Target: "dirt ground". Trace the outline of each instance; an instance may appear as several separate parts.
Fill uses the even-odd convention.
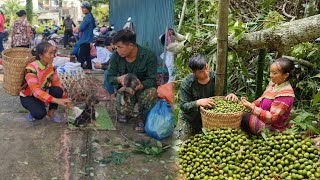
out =
[[[89,130],[69,130],[65,124],[57,123],[45,119],[29,123],[26,119],[27,112],[20,106],[19,98],[6,95],[2,89],[2,82],[0,82],[0,95],[1,99],[0,112],[0,161],[2,164],[0,168],[1,179],[30,179],[34,180],[59,179],[111,179],[140,180],[174,179],[175,175],[175,151],[172,145],[159,155],[146,155],[149,154],[158,154],[162,149],[158,142],[145,134],[136,133],[134,129],[136,122],[130,122],[126,124],[114,123],[116,130],[101,131]],[[162,147],[173,144],[173,139],[169,138],[161,142]]]
[[[90,179],[106,180],[120,179],[129,180],[151,180],[174,179],[175,175],[175,152],[172,138],[166,139],[159,143],[145,134],[136,133],[134,129],[136,122],[131,121],[127,124],[122,124],[114,122],[116,116],[112,116],[116,130],[101,131],[89,130],[69,130],[65,124],[52,122],[45,119],[33,122],[27,122],[26,117],[27,113],[20,104],[19,97],[15,96],[9,96],[3,92],[3,73],[0,69],[0,163],[0,179],[11,180],[41,180],[68,179],[75,180]],[[103,76],[101,73],[92,75],[103,82]],[[171,147],[165,149],[163,153],[159,153],[162,149],[159,144],[164,147],[168,145]],[[60,51],[59,53],[68,54],[70,49]],[[113,103],[108,103],[107,109],[112,109]],[[105,102],[101,102],[100,106],[105,106]],[[157,155],[149,155],[147,154],[159,154]]]

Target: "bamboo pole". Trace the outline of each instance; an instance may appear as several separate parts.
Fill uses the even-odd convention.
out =
[[[180,18],[178,27],[177,32],[179,33],[181,29],[183,21],[185,14],[187,4],[187,0],[184,0],[183,6]]]
[[[198,0],[195,0],[195,20],[197,33],[199,33],[200,28],[199,23],[199,17],[198,13],[199,15],[198,10]]]
[[[263,74],[264,70],[265,58],[267,54],[267,50],[265,49],[261,49],[259,52],[257,68],[256,85],[256,93],[255,95],[256,99],[260,97],[262,95],[263,91],[262,87],[263,83]]]
[[[227,63],[227,58],[228,38],[228,18],[229,0],[219,0],[218,9],[218,19],[217,40],[217,61],[216,68],[215,89],[215,95],[220,96],[218,95],[223,95],[225,84],[226,77]]]

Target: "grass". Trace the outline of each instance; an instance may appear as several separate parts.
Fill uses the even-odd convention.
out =
[[[114,129],[114,124],[113,126],[112,120],[108,114],[108,113],[105,107],[96,107],[96,110],[98,113],[99,114],[97,118],[96,125],[92,125],[92,124],[89,125],[85,128],[91,128],[101,130],[109,130]],[[76,127],[71,124],[69,124],[69,128],[72,129],[77,129],[77,127]],[[70,114],[73,112],[68,113]]]

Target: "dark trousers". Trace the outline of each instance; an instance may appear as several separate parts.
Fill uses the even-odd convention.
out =
[[[0,32],[0,56],[1,58],[1,54],[4,49],[3,44],[3,37],[4,33]]]
[[[15,46],[11,48],[30,48],[30,45],[23,45],[19,46]]]
[[[80,45],[79,54],[79,60],[81,64],[82,67],[84,67],[84,62],[86,62],[87,66],[86,64],[86,69],[92,69],[92,65],[90,53],[90,44],[84,43]]]
[[[34,118],[39,120],[43,118],[47,115],[46,107],[44,102],[33,96],[29,96],[25,97],[20,96],[20,100],[23,107],[29,111],[33,118]],[[56,98],[61,98],[63,94],[63,90],[59,87],[57,86],[53,86],[49,88],[49,94]],[[49,106],[49,110],[56,109],[58,108],[58,104],[52,103],[50,103]]]
[[[64,32],[64,47],[65,49],[68,44],[68,41],[70,37],[72,37],[73,30],[71,29],[66,29]]]

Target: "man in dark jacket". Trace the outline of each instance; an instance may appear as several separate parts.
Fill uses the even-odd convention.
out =
[[[181,109],[178,122],[175,133],[179,139],[184,140],[190,136],[201,132],[202,124],[201,116],[199,108],[201,106],[209,108],[213,107],[216,103],[210,97],[215,96],[214,88],[215,80],[214,72],[210,72],[210,69],[208,64],[204,57],[205,56],[199,55],[199,54],[189,59],[189,66],[192,71],[192,73],[186,76],[182,81],[180,88],[180,109]],[[227,100],[237,101],[238,99],[236,95],[231,93],[226,96]]]
[[[129,30],[120,30],[114,35],[113,39],[113,43],[117,50],[114,51],[109,61],[109,65],[107,77],[108,82],[117,90],[123,86],[125,78],[129,73],[135,74],[139,80],[139,85],[136,89],[134,96],[131,96],[129,100],[123,98],[122,94],[118,93],[116,94],[116,98],[117,120],[120,122],[126,122],[128,117],[132,116],[133,110],[136,103],[138,104],[140,116],[139,119],[140,121],[136,127],[137,132],[144,132],[144,123],[148,112],[155,104],[157,100],[156,81],[156,77],[157,59],[154,53],[148,49],[137,44],[136,41],[136,37],[135,33]],[[125,100],[124,105],[122,102],[123,99]]]
[[[68,43],[69,38],[72,37],[73,32],[73,28],[76,27],[76,26],[72,19],[70,19],[70,15],[67,15],[67,16],[63,23],[63,27],[65,28],[64,35],[64,47],[65,49]]]

